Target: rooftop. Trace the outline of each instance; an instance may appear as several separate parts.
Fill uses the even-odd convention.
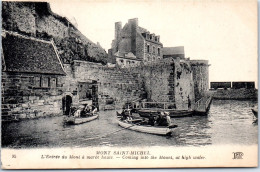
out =
[[[14,72],[39,73],[50,74],[65,75],[61,62],[55,50],[53,43],[49,41],[45,41],[38,39],[21,35],[20,34],[4,31],[2,31],[2,43],[3,55],[2,59],[4,63],[3,71]]]

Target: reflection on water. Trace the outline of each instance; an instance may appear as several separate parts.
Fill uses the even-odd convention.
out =
[[[199,116],[172,119],[174,123],[178,125],[174,132],[172,137],[167,137],[141,133],[121,128],[117,123],[116,118],[115,111],[101,111],[99,119],[84,124],[67,126],[63,124],[63,118],[61,117],[44,118],[24,121],[2,125],[2,147],[8,147],[18,148],[23,147],[50,147],[71,146],[75,147],[92,146],[162,146],[166,145],[183,146],[198,146],[224,144],[239,144],[248,145],[257,144],[257,139],[258,125],[253,123],[255,118],[251,111],[252,107],[258,103],[255,101],[217,100],[213,100],[208,116],[203,117]]]

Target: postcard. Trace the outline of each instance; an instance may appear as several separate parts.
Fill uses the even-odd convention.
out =
[[[139,0],[130,1],[108,0],[86,0],[64,1],[58,0],[44,1],[2,1],[1,62],[2,66],[1,81],[1,160],[3,169],[71,169],[124,168],[176,168],[219,167],[258,167],[258,98],[257,15],[257,1],[253,0],[242,1],[232,0],[169,0],[165,1]]]

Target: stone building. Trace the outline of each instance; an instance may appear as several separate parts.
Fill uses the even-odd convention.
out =
[[[131,52],[135,57],[136,55],[136,59],[143,61],[143,63],[160,60],[163,56],[162,51],[163,44],[160,41],[160,36],[153,33],[151,33],[147,30],[143,28],[138,25],[138,20],[139,19],[135,18],[134,19],[130,19],[129,18],[128,23],[125,24],[123,28],[122,27],[122,23],[120,22],[116,22],[115,25],[115,37],[113,41],[112,42],[112,47],[108,52],[108,61],[111,63],[116,63],[116,59],[115,54],[118,53],[129,53]]]
[[[62,88],[63,86],[63,77],[65,74],[64,69],[53,42],[42,40],[27,36],[25,36],[12,32],[2,31],[2,89],[2,119],[6,120],[18,118],[32,118],[46,115],[47,114],[56,114],[60,113],[60,103],[63,92]]]
[[[134,54],[130,52],[128,53],[122,53],[118,52],[114,54],[114,56],[116,59],[116,63],[119,67],[123,68],[132,67],[139,66],[142,60],[141,59],[137,59],[135,55],[132,55]]]

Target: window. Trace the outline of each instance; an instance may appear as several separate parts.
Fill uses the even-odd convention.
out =
[[[150,39],[152,40],[152,35],[150,35]]]
[[[58,87],[62,87],[63,86],[62,79],[56,78],[56,86]]]
[[[147,50],[148,54],[150,51],[150,47],[151,46],[147,45]]]
[[[155,54],[155,47],[153,45],[153,54]]]
[[[121,63],[124,63],[124,60],[120,60]]]
[[[35,77],[35,87],[41,87],[41,78],[39,77]]]
[[[42,77],[42,82],[41,83],[42,85],[40,86],[45,87],[49,87],[50,86],[50,82],[48,81],[50,81],[48,77]]]
[[[29,80],[30,85],[32,85],[33,86],[35,82],[34,81],[34,77],[30,77]]]
[[[160,48],[158,48],[158,54],[160,57]]]
[[[56,78],[51,78],[50,81],[50,86],[51,88],[55,88],[57,84]]]

